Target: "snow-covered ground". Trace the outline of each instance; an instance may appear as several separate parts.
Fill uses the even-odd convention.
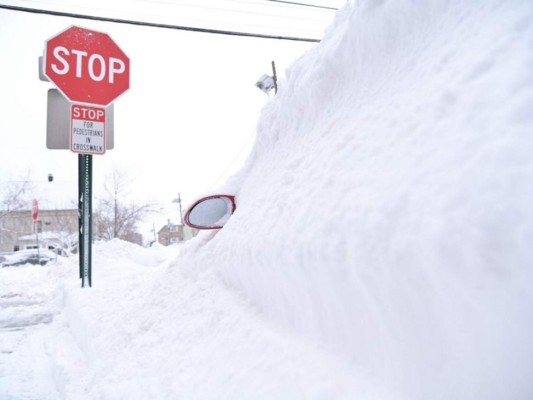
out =
[[[80,290],[75,257],[47,266],[0,269],[0,399],[398,399],[413,400],[532,399],[533,391],[533,166],[533,2],[525,0],[357,0],[340,10],[325,39],[292,66],[276,97],[265,108],[259,122],[255,146],[244,168],[220,190],[236,196],[237,210],[222,231],[203,233],[182,247],[145,249],[118,241],[95,244],[93,288]]]
[[[42,267],[3,268],[0,284],[0,329],[2,340],[0,351],[0,400],[39,399],[237,399],[312,398],[323,392],[326,398],[336,398],[338,393],[353,393],[356,389],[347,368],[334,357],[321,350],[317,345],[305,340],[265,319],[259,310],[221,282],[214,271],[191,277],[182,273],[178,256],[180,247],[146,249],[117,240],[94,245],[93,288],[82,290],[79,286],[77,260],[60,258],[57,263]]]

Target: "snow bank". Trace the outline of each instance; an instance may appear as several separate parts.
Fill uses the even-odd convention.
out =
[[[62,314],[56,317],[55,326],[57,331],[50,364],[60,396],[50,398],[143,400],[149,397],[156,399],[246,399],[311,398],[319,394],[329,397],[350,399],[347,394],[369,390],[354,384],[346,369],[333,357],[261,317],[256,310],[223,284],[214,273],[204,272],[201,276],[189,277],[182,275],[180,258],[175,258],[180,250],[177,246],[165,249],[145,249],[117,240],[107,243],[99,243],[94,246],[94,286],[89,290],[79,290],[71,276],[77,262],[73,257],[50,275],[57,277],[51,281],[70,281],[63,287]],[[164,261],[158,264],[163,253]]]
[[[354,372],[354,382],[367,373],[397,398],[422,399],[527,399],[533,392],[533,312],[533,293],[529,287],[533,277],[533,184],[533,69],[533,6],[532,2],[484,0],[466,2],[438,0],[360,1],[341,10],[325,39],[290,69],[276,97],[265,109],[259,123],[256,145],[245,169],[228,184],[225,191],[236,190],[238,209],[225,228],[216,234],[209,233],[184,253],[192,275],[203,269],[215,269],[226,282],[243,293],[265,314],[337,354]]]

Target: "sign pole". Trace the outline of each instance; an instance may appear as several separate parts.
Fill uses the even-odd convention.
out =
[[[37,254],[37,255],[39,262],[40,260],[40,251],[39,244],[38,227],[37,222],[34,222],[34,228],[36,235]]]
[[[82,171],[83,178],[82,187],[82,239],[81,243],[83,243],[82,260],[82,287],[84,287],[87,283],[90,288],[92,285],[92,272],[91,263],[92,253],[91,249],[92,241],[92,155],[82,154]]]
[[[32,202],[32,213],[33,229],[36,235],[37,253],[38,260],[40,260],[39,238],[38,235],[38,221],[39,207],[38,202],[35,198]]]
[[[84,162],[82,154],[78,154],[78,223],[79,227],[78,234],[78,244],[79,266],[79,278],[83,280],[83,252],[84,248],[83,243],[83,234],[82,236],[83,228],[83,191],[84,173],[83,162]]]

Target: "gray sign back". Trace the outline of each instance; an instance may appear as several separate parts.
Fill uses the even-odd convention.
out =
[[[56,89],[49,89],[47,97],[47,138],[46,145],[48,149],[59,149],[70,150],[70,113],[71,103]],[[114,105],[112,104],[106,108],[106,150],[110,150],[114,148]]]

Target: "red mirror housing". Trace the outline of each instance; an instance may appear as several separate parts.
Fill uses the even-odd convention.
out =
[[[196,229],[221,229],[236,209],[235,197],[231,195],[212,195],[201,198],[193,203],[187,210],[184,217],[184,222],[189,226]]]

